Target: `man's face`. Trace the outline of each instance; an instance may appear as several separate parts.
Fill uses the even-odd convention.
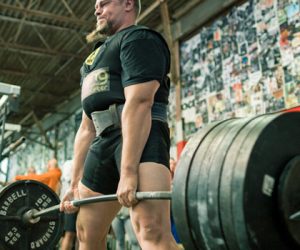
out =
[[[123,0],[97,0],[95,6],[95,15],[97,18],[97,23],[96,28],[99,33],[106,35],[111,35],[117,31],[119,27],[122,23],[121,22],[123,15],[124,15]]]

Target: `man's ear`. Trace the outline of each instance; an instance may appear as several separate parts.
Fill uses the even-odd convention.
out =
[[[134,9],[134,1],[136,0],[124,0],[125,2],[125,10],[128,11],[132,11],[130,10]]]

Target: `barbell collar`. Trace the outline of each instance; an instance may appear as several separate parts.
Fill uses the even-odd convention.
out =
[[[137,192],[136,195],[136,199],[139,200],[170,200],[173,194],[169,191],[161,191],[159,192]],[[71,201],[71,204],[76,207],[78,207],[82,205],[100,202],[114,201],[118,199],[116,194],[112,194],[110,195],[104,195],[92,197],[76,200]],[[42,215],[47,214],[54,211],[59,210],[60,206],[59,204],[36,212],[34,211],[29,210],[27,213],[28,220],[32,219],[37,218]]]

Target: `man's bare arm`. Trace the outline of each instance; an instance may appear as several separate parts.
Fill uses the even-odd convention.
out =
[[[75,140],[74,143],[74,152],[73,167],[71,183],[71,188],[77,188],[77,186],[82,177],[83,171],[83,167],[86,156],[90,145],[92,141],[95,137],[95,130],[93,122],[87,116],[83,111],[82,118],[82,120],[79,128],[76,134]]]
[[[122,205],[129,206],[133,205],[136,202],[134,198],[138,183],[138,168],[141,156],[150,132],[152,121],[151,110],[154,100],[154,96],[160,84],[156,81],[149,82],[132,85],[125,88],[125,96],[126,100],[122,114],[122,133],[123,139],[120,182],[119,184],[118,191],[119,200]]]

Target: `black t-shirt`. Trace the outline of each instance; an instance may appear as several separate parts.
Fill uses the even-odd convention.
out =
[[[160,86],[154,97],[154,102],[168,103],[169,88],[170,86],[168,75],[170,68],[170,53],[167,44],[160,34],[145,27],[139,26],[131,26],[122,30],[110,37],[99,47],[94,50],[88,57],[81,68],[82,100],[82,105],[86,114],[90,117],[91,113],[95,111],[106,110],[112,103],[125,103],[124,88],[130,85],[155,80],[159,82]]]

